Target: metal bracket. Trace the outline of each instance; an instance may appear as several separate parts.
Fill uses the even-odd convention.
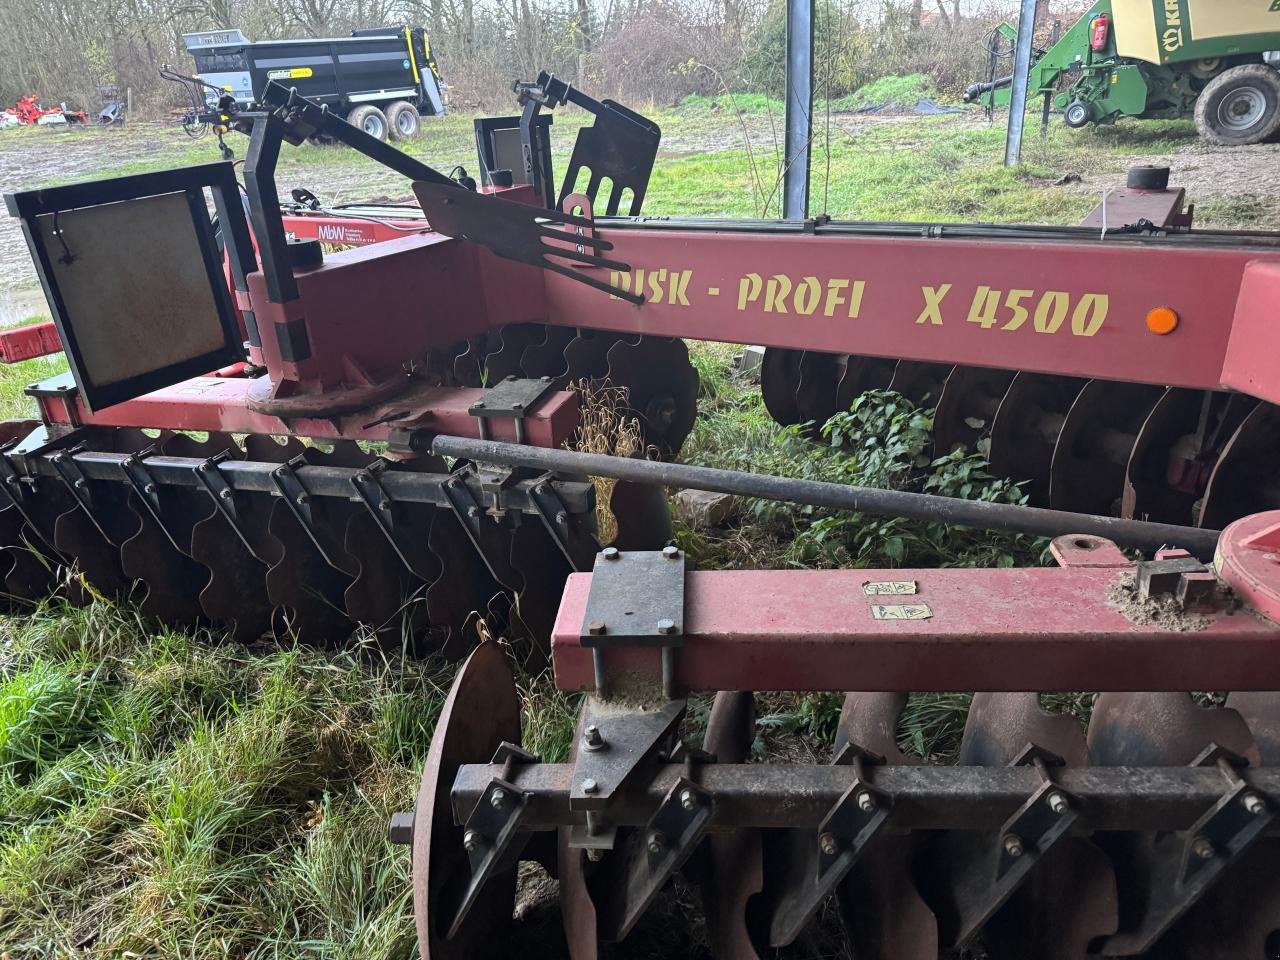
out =
[[[74,459],[74,454],[83,448],[83,443],[57,452],[50,457],[57,472],[71,494],[98,527],[94,511],[92,492],[84,473]]]
[[[353,475],[351,482],[359,499],[384,535],[406,569],[415,570],[415,564],[411,562],[400,542],[401,534],[397,529],[392,500],[381,484],[379,477],[387,468],[387,461],[378,460]]]
[[[29,487],[32,492],[38,479],[34,476],[29,476],[18,471],[9,458],[9,452],[20,444],[16,439],[0,447],[0,487],[33,535],[40,541],[52,556],[60,556],[61,552],[46,538],[29,513],[25,502]]]
[[[327,545],[314,524],[311,505],[312,496],[302,483],[296,471],[298,467],[306,465],[305,457],[300,455],[275,468],[271,474],[272,480],[285,505],[297,520],[321,556],[329,566],[341,571],[343,567],[334,560],[332,545]]]
[[[712,795],[687,778],[681,777],[672,786],[648,823],[630,834],[625,853],[617,855],[606,864],[601,874],[591,877],[592,899],[596,908],[599,938],[606,942],[617,942],[624,938],[673,874],[684,864],[704,835],[714,815],[715,803]]]
[[[581,645],[592,650],[597,694],[604,690],[606,683],[603,651],[608,648],[629,647],[657,647],[661,648],[663,693],[668,700],[675,697],[675,649],[684,644],[683,627],[685,577],[685,556],[677,547],[669,546],[660,551],[636,551],[624,553],[612,547],[605,548],[596,558],[581,633]]]
[[[788,830],[776,882],[767,890],[774,905],[770,925],[770,943],[774,946],[783,946],[792,942],[826,898],[845,877],[889,818],[893,802],[890,796],[874,787],[866,777],[865,766],[882,761],[877,755],[852,744],[847,744],[832,761],[833,765],[851,765],[854,769],[854,779],[825,817],[816,835],[806,830]]]
[[[516,443],[523,445],[526,441],[524,420],[532,409],[555,387],[552,378],[544,376],[538,379],[520,379],[511,375],[485,391],[484,396],[469,407],[468,413],[477,419],[480,439],[486,440],[490,439],[489,421],[495,419],[510,419],[514,421]]]
[[[529,835],[520,833],[520,825],[531,794],[521,791],[511,783],[501,778],[494,778],[467,819],[462,842],[468,858],[469,875],[446,938],[452,938],[458,933],[488,880],[496,873],[507,867],[513,866]]]
[[[263,563],[269,562],[257,554],[253,544],[244,531],[239,519],[237,506],[233,490],[217,466],[231,457],[229,451],[224,450],[196,465],[194,471],[197,482],[211,497],[218,511],[222,514],[251,556]]]
[[[467,483],[461,471],[455,473],[443,481],[441,488],[452,512],[460,523],[490,572],[498,582],[502,583],[507,577],[507,562],[500,552],[510,546],[505,543],[490,543],[485,524],[485,511]],[[491,513],[489,522],[496,525],[498,518]],[[498,498],[495,492],[495,505]]]
[[[125,457],[121,464],[125,478],[158,526],[172,545],[179,553],[188,554],[190,546],[183,547],[174,536],[163,514],[158,486],[147,470],[144,462],[147,457],[155,455],[157,451],[154,446],[149,446],[143,450]]]
[[[591,561],[586,558],[594,555],[595,548],[589,537],[580,537],[575,540],[571,535],[567,507],[550,481],[551,477],[547,475],[536,482],[530,489],[530,501],[540,521],[567,560],[574,571],[583,571]]]

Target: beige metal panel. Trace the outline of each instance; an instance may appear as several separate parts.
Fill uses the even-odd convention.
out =
[[[64,321],[72,326],[85,370],[93,384],[105,386],[219,350],[225,338],[188,202],[181,192],[43,215],[36,219],[50,258],[51,269],[65,307]]]
[[[1162,55],[1156,22],[1156,5],[1163,7],[1164,0],[1112,0],[1114,19],[1113,26],[1118,54],[1122,56],[1154,63],[1161,63]]]
[[[1184,0],[1190,23],[1189,39],[1198,40],[1226,37],[1233,37],[1280,31],[1280,10],[1273,0]]]

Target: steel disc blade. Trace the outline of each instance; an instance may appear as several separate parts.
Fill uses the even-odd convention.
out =
[[[711,952],[719,960],[752,960],[760,956],[749,923],[749,901],[763,890],[763,854],[761,831],[752,829],[740,829],[710,835],[701,883],[702,900]],[[744,763],[749,760],[755,736],[755,714],[754,695],[750,692],[720,692],[715,697],[708,721],[704,749],[714,754],[718,763]]]
[[[175,547],[162,527],[150,514],[136,494],[130,494],[129,509],[142,520],[138,532],[121,546],[121,566],[126,575],[142,582],[146,590],[139,607],[144,615],[171,626],[184,627],[199,625],[205,622],[197,598],[208,582],[208,569]],[[190,544],[190,528],[186,527],[186,543]],[[167,507],[165,517],[173,516],[175,511]]]
[[[942,456],[957,448],[966,451],[978,450],[980,441],[991,433],[997,411],[1016,374],[1012,371],[972,367],[956,366],[947,380],[936,408],[933,434],[935,455]]]
[[[609,365],[607,355],[609,351],[615,344],[623,341],[633,343],[639,340],[638,336],[625,337],[617,333],[580,329],[564,350],[567,376],[570,382],[576,382],[583,379],[592,380],[603,380],[608,374]]]
[[[54,544],[65,556],[73,559],[76,568],[94,589],[109,598],[127,596],[136,582],[123,572],[120,546],[139,531],[140,519],[127,507],[127,493],[116,484],[95,484],[94,498],[103,518],[110,517],[131,523],[134,530],[121,533],[117,542],[108,539],[81,506],[74,504],[55,521]]]
[[[938,953],[937,918],[919,894],[911,873],[919,842],[917,836],[883,833],[872,840],[869,848],[839,887],[837,901],[843,926],[858,960],[936,960]],[[845,695],[837,728],[835,745],[837,751],[850,742],[885,758],[887,765],[899,765],[917,762],[901,752],[897,742],[897,723],[909,697],[900,693],[851,692]]]
[[[494,597],[503,593],[503,588],[495,581],[456,517],[446,510],[437,510],[433,516],[428,542],[431,550],[440,561],[441,573],[427,588],[426,597],[429,621],[442,631],[444,638],[441,651],[447,660],[460,659],[468,653],[478,638],[476,631],[477,618],[485,616]]]
[[[512,918],[517,873],[514,864],[490,877],[454,938],[446,939],[469,872],[463,838],[465,827],[455,825],[450,793],[458,768],[465,763],[488,763],[501,743],[521,744],[520,701],[512,675],[500,646],[492,642],[479,645],[459,671],[439,718],[423,773],[415,806],[412,853],[413,902],[421,960],[445,960],[508,956],[503,937]]]
[[[280,632],[294,634],[308,643],[333,646],[344,642],[355,627],[345,610],[344,595],[357,569],[357,564],[344,548],[344,534],[351,515],[360,508],[331,498],[314,498],[311,502],[310,533],[281,499],[277,498],[268,525],[269,531],[282,544],[281,559],[269,571],[266,580],[269,599],[276,608]],[[359,467],[367,465],[373,458],[359,449],[354,443],[338,443],[329,454],[316,448],[307,448],[302,455],[308,464]],[[325,544],[323,553],[313,540],[313,536]]]
[[[864,392],[888,389],[898,362],[887,358],[867,357],[850,355],[846,357],[837,388],[837,408],[842,411],[849,410],[855,399]]]
[[[562,389],[568,382],[568,363],[565,357],[565,351],[576,335],[574,329],[569,327],[544,326],[545,340],[539,343],[533,343],[526,347],[521,358],[521,368],[525,377],[535,378],[545,376],[551,377],[558,389]]]
[[[1241,755],[1252,763],[1258,762],[1258,752],[1243,718],[1233,709],[1197,706],[1188,694],[1174,693],[1100,693],[1089,725],[1088,740],[1093,764],[1103,766],[1180,766],[1190,763],[1212,743]],[[1154,949],[1169,957],[1179,940],[1179,931],[1195,931],[1201,901],[1162,898],[1158,891],[1178,888],[1185,838],[1180,834],[1095,834],[1095,842],[1107,852],[1117,875],[1119,894],[1119,931],[1094,947],[1106,956],[1127,956]],[[1225,960],[1240,954],[1215,951],[1204,955],[1203,960]],[[1218,887],[1230,882],[1230,874],[1218,879]],[[1218,942],[1228,941],[1226,930]]]
[[[617,523],[617,532],[611,544],[621,550],[656,550],[669,543],[673,535],[670,509],[664,488],[625,481],[618,481],[611,492],[609,505]]]
[[[344,548],[354,561],[356,573],[344,593],[344,607],[349,617],[372,631],[378,642],[387,648],[418,652],[418,639],[428,628],[425,597],[426,585],[402,561],[373,518],[364,513],[354,513],[349,519],[344,538]]]
[[[1222,448],[1257,402],[1252,399],[1233,394],[1176,389],[1169,389],[1156,404],[1139,431],[1127,466],[1122,517],[1194,526],[1197,518],[1197,507]]]
[[[985,923],[981,938],[993,960],[1019,960],[1030,950],[1045,960],[1074,960],[1084,956],[1096,938],[1115,933],[1118,924],[1116,880],[1108,857],[1086,838],[1065,838],[1053,846],[1004,905]],[[1042,709],[1036,693],[979,693],[973,698],[961,746],[960,763],[1000,767],[1014,761],[1028,743],[1060,756],[1071,767],[1087,766],[1089,758],[1084,731],[1076,718],[1068,714],[1051,714]]]
[[[988,457],[991,473],[1023,483],[1030,504],[1036,506],[1049,505],[1053,452],[1067,414],[1086,381],[1075,378],[1020,372],[1014,377],[997,410],[992,424]]]
[[[799,365],[799,380],[795,393],[795,402],[802,420],[813,424],[812,431],[817,435],[826,421],[840,409],[838,401],[838,389],[843,372],[842,358],[835,354],[805,351],[802,355]]]
[[[0,511],[0,575],[2,582],[4,607],[10,612],[22,612],[49,595],[55,582],[56,569],[50,558],[37,550],[32,544],[33,535],[16,509],[11,506]]]
[[[945,384],[953,369],[953,365],[902,360],[898,363],[888,389],[901,394],[919,407],[928,408],[936,406],[945,388]]]
[[[1120,513],[1126,470],[1138,432],[1149,413],[1164,392],[1164,388],[1148,385],[1092,380],[1083,389],[1073,404],[1062,427],[1051,465],[1050,506],[1055,509],[1114,516]]]
[[[1226,706],[1236,711],[1245,722],[1258,749],[1260,763],[1265,766],[1280,766],[1280,692],[1237,692],[1229,696]]]
[[[572,570],[566,558],[545,528],[527,521],[517,527],[512,537],[511,563],[520,573],[524,582],[523,589],[517,594],[513,614],[524,625],[528,646],[521,659],[526,669],[532,672],[542,670],[549,661],[552,630],[567,577]]]
[[[491,350],[489,338],[483,337],[466,341],[464,351],[455,357],[451,366],[451,377],[458,386],[476,388],[484,386],[484,367],[485,359]]]
[[[761,396],[767,411],[775,422],[782,426],[799,425],[803,420],[796,394],[800,384],[800,368],[803,351],[771,347],[765,349],[761,362],[760,371]]]
[[[486,383],[492,385],[510,376],[519,378],[525,376],[521,363],[525,351],[534,345],[546,342],[546,326],[535,323],[508,324],[497,331],[498,343],[485,358]]]
[[[1280,407],[1262,402],[1247,416],[1227,443],[1209,480],[1200,517],[1200,526],[1210,529],[1219,529],[1244,516],[1280,507],[1280,480],[1275,469],[1275,451],[1280,449]]]
[[[644,336],[636,344],[621,340],[610,347],[607,354],[608,368],[607,376],[612,386],[626,388],[628,396],[629,411],[640,422],[646,446],[656,447],[665,460],[677,456],[696,419],[699,382],[697,371],[689,361],[687,345],[681,339]]]

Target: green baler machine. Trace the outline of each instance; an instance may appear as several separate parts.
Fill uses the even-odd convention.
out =
[[[1041,96],[1061,113],[1070,127],[1113,122],[1120,117],[1175,118],[1193,114],[1202,138],[1225,146],[1260,143],[1280,132],[1280,11],[1280,0],[1100,0],[1048,50],[1034,51],[1028,84],[1029,96]],[[970,87],[965,100],[991,105],[1008,105],[1011,77],[994,78]],[[998,33],[1012,42],[1015,33],[1004,24]]]

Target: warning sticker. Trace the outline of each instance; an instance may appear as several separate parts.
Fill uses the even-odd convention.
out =
[[[917,591],[917,581],[868,581],[863,583],[864,593],[869,596],[884,595],[915,595]]]
[[[914,621],[925,620],[932,618],[932,612],[929,605],[922,603],[914,604],[873,604],[870,609],[874,620],[910,620]]]

